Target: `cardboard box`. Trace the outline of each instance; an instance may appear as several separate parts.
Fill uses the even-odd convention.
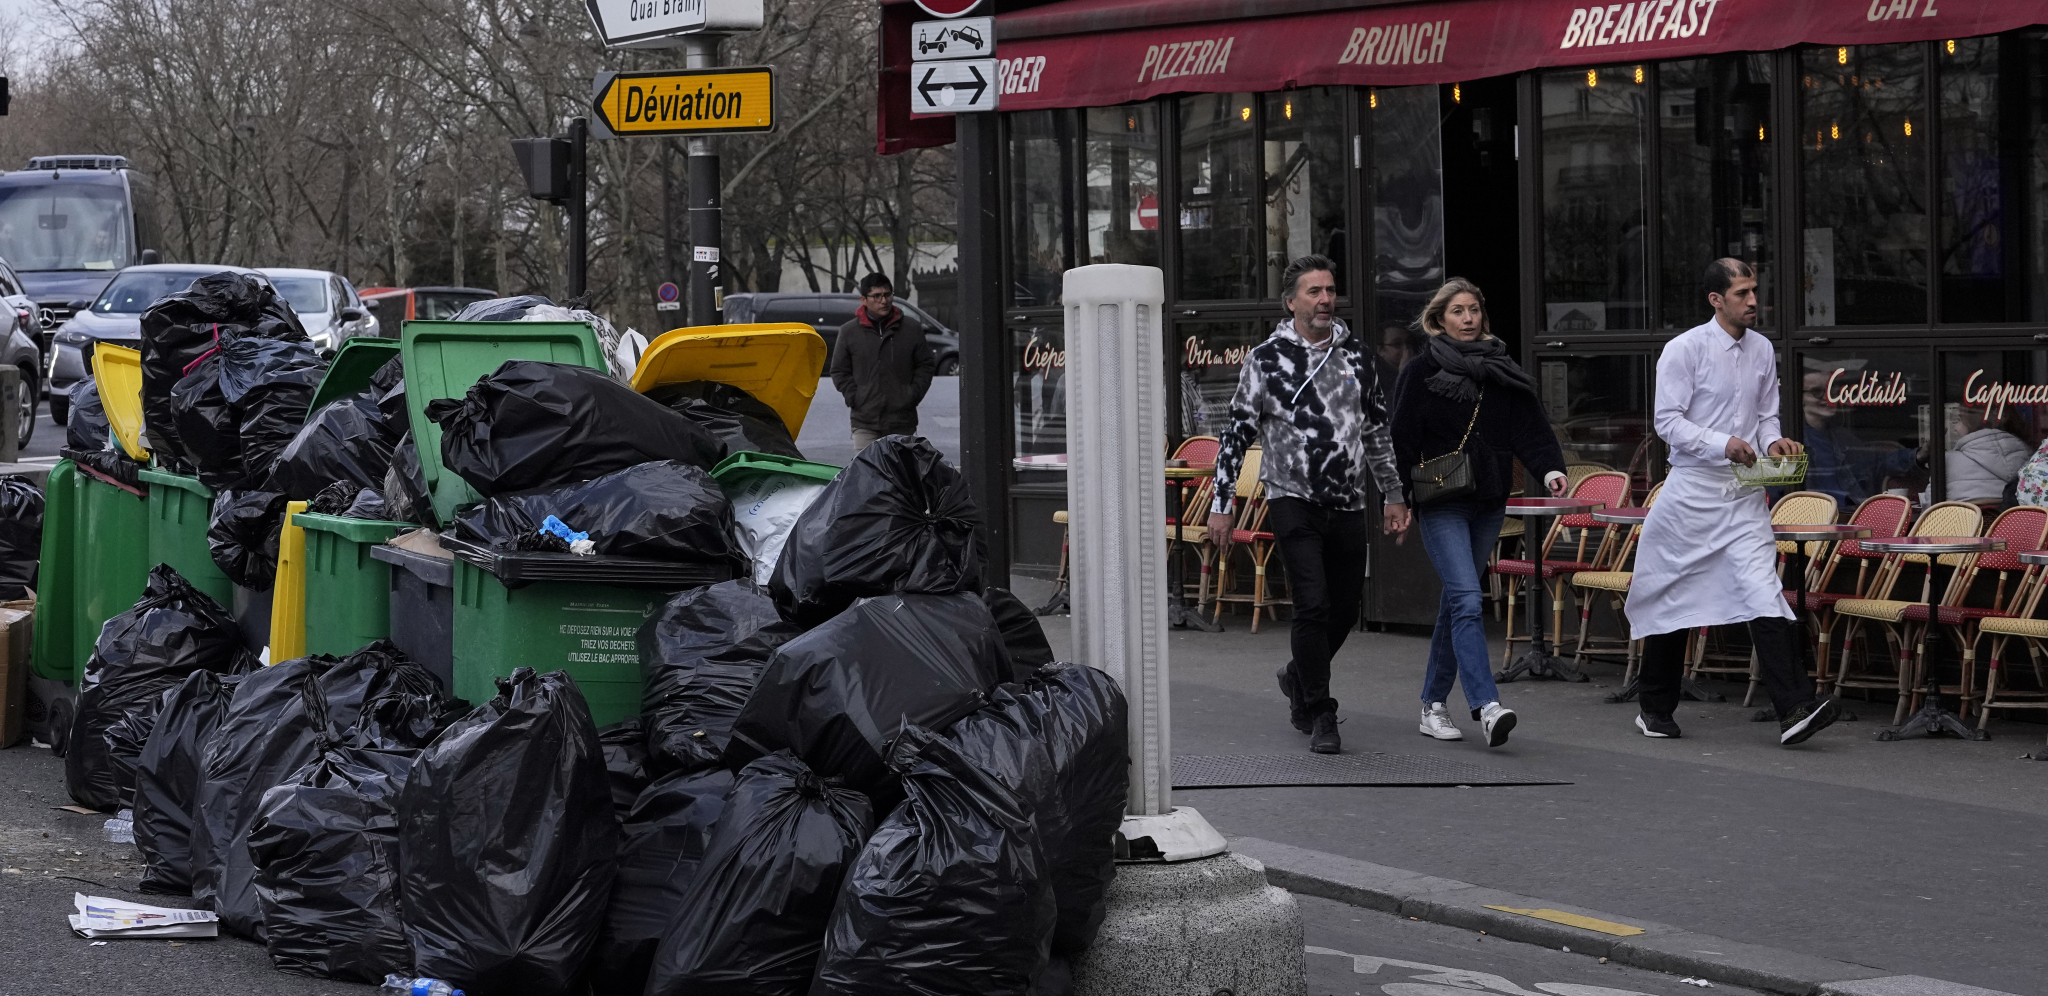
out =
[[[34,597],[0,604],[0,748],[10,747],[20,741],[27,733],[26,706],[33,639]]]

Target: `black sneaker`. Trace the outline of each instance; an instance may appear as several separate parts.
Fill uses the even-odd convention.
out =
[[[1300,733],[1307,734],[1312,733],[1312,721],[1305,711],[1300,698],[1299,687],[1290,664],[1279,669],[1276,673],[1280,689],[1287,698],[1290,706],[1290,722]]]
[[[1651,716],[1644,714],[1639,714],[1635,722],[1637,727],[1645,737],[1663,739],[1681,737],[1680,728],[1670,716]]]
[[[1313,718],[1310,746],[1312,752],[1320,754],[1341,754],[1341,740],[1337,730],[1338,721],[1333,713],[1322,713]]]
[[[1803,742],[1819,731],[1835,722],[1839,718],[1840,708],[1833,699],[1819,699],[1796,707],[1791,715],[1780,721],[1780,743],[1784,746],[1796,745]]]

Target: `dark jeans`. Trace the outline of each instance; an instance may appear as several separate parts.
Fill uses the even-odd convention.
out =
[[[1366,512],[1335,509],[1296,498],[1272,498],[1265,527],[1273,533],[1285,568],[1294,615],[1291,632],[1292,668],[1304,708],[1309,716],[1335,712],[1338,704],[1329,694],[1330,662],[1359,618],[1370,540]]]
[[[1798,628],[1794,621],[1776,617],[1753,618],[1747,625],[1757,655],[1760,680],[1771,699],[1776,713],[1782,720],[1800,706],[1816,699],[1812,681],[1808,677],[1797,652]],[[1645,641],[1640,674],[1639,694],[1641,711],[1646,715],[1670,717],[1680,702],[1688,629],[1648,637]]]
[[[1497,543],[1505,512],[1501,506],[1482,510],[1474,504],[1449,502],[1416,513],[1422,541],[1441,582],[1440,606],[1431,642],[1422,700],[1424,706],[1446,701],[1455,682],[1461,682],[1467,703],[1474,712],[1499,699],[1484,630],[1481,585],[1489,555]]]

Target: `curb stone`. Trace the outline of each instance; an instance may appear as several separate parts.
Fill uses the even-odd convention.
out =
[[[1264,863],[1269,883],[1297,892],[1367,909],[1478,931],[1507,940],[1558,948],[1654,971],[1694,976],[1714,982],[1792,996],[2013,996],[2002,992],[1917,976],[1886,975],[1881,969],[1688,931],[1678,927],[1589,910],[1253,837],[1228,837],[1231,850]],[[1642,928],[1642,934],[1622,937],[1492,909],[1488,906],[1553,909]]]

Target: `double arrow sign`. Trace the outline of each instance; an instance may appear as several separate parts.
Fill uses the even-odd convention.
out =
[[[997,61],[991,57],[994,53],[994,26],[992,16],[913,23],[911,40],[913,53],[911,109],[914,114],[949,114],[997,110],[998,100]]]

